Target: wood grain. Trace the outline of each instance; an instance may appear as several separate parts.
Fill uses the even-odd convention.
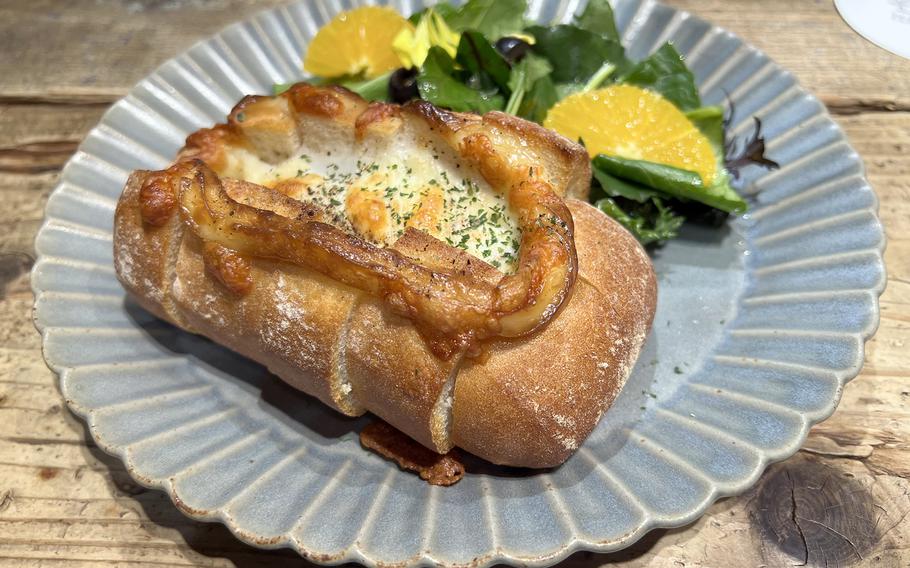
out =
[[[282,4],[281,0],[144,0],[98,1],[84,0],[64,3],[54,0],[8,1],[0,5],[0,42],[4,55],[0,60],[0,101],[98,104],[108,103],[126,94],[129,88],[163,62],[231,23],[263,9]]]
[[[871,111],[910,111],[910,60],[900,58],[872,44],[854,32],[839,16],[830,1],[808,0],[794,2],[790,0],[763,0],[759,2],[716,0],[669,0],[667,4],[689,11],[737,34],[766,53],[782,66],[792,72],[804,86],[825,102],[834,114],[852,114]]]
[[[222,525],[193,522],[182,515],[162,493],[145,489],[129,479],[121,463],[92,445],[83,424],[68,412],[40,355],[40,340],[31,323],[32,298],[28,283],[35,233],[41,221],[44,204],[59,175],[59,169],[109,104],[162,62],[236,19],[281,2],[273,0],[86,0],[64,3],[46,0],[0,2],[0,214],[0,566],[46,567],[193,566],[221,567],[306,565],[289,551],[260,551],[239,543]],[[669,2],[736,32],[788,68],[827,104],[866,163],[870,182],[880,198],[880,213],[888,235],[888,287],[882,298],[880,331],[868,344],[863,373],[847,386],[835,416],[814,428],[799,454],[770,468],[748,494],[716,503],[695,525],[675,530],[654,531],[630,549],[609,556],[578,552],[565,562],[566,566],[597,566],[607,563],[636,567],[811,566],[910,566],[910,230],[910,63],[879,49],[848,30],[828,1],[673,0]]]

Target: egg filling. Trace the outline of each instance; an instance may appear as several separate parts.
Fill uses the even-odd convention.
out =
[[[521,236],[516,216],[510,211],[506,195],[493,189],[477,172],[471,171],[446,150],[418,140],[400,140],[394,144],[357,145],[355,151],[345,152],[302,146],[289,158],[274,164],[268,163],[249,150],[233,149],[223,174],[273,188],[295,199],[314,203],[324,209],[333,224],[378,246],[391,246],[409,228],[417,229],[483,260],[505,273],[513,273],[516,267]]]

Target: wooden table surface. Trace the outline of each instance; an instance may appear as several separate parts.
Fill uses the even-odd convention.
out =
[[[280,2],[276,0],[3,0],[0,4],[0,566],[106,567],[148,565],[201,566],[280,566],[305,564],[290,551],[261,551],[240,543],[222,525],[193,522],[179,513],[163,493],[143,488],[130,479],[120,462],[102,453],[88,438],[83,424],[67,411],[56,387],[56,378],[43,364],[40,339],[32,324],[28,274],[34,258],[33,243],[46,200],[66,160],[108,106],[162,62],[233,21]],[[699,521],[685,529],[654,531],[628,550],[613,555],[575,554],[565,564],[591,566],[614,562],[626,566],[910,566],[910,323],[910,62],[881,50],[849,30],[828,0],[675,0],[670,2],[736,32],[797,75],[802,84],[824,101],[866,163],[869,180],[880,198],[880,211],[888,236],[888,287],[882,298],[880,330],[868,344],[864,372],[848,385],[834,417],[814,428],[799,454],[768,469],[755,488],[744,495],[719,502]]]

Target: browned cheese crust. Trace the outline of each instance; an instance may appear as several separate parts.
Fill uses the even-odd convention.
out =
[[[581,147],[541,127],[501,113],[476,116],[443,111],[422,102],[401,108],[368,104],[346,90],[296,87],[282,98],[247,97],[233,110],[229,123],[192,134],[170,173],[137,171],[131,176],[117,206],[114,233],[114,264],[122,284],[149,311],[189,331],[206,336],[267,366],[275,375],[349,416],[371,411],[427,448],[443,454],[456,445],[497,464],[548,468],[564,462],[591,432],[626,380],[650,326],[656,303],[656,281],[647,256],[631,235],[602,213],[573,197],[586,198],[590,174],[588,157]],[[568,295],[542,325],[519,337],[491,337],[477,348],[464,345],[443,357],[412,319],[413,313],[365,287],[347,284],[301,262],[263,257],[254,250],[225,246],[234,242],[205,240],[193,227],[200,218],[180,201],[194,182],[208,188],[215,182],[239,215],[243,206],[262,218],[287,227],[313,216],[311,207],[263,186],[199,171],[199,159],[216,172],[230,167],[226,147],[250,149],[264,159],[279,161],[297,148],[303,136],[313,136],[330,143],[394,136],[403,121],[415,121],[421,135],[442,140],[496,188],[530,183],[567,216],[561,233],[572,238]],[[492,291],[508,276],[469,254],[412,227],[387,249],[397,264],[408,264]],[[516,172],[528,172],[529,180],[515,180]]]
[[[465,468],[461,461],[461,456],[459,450],[453,450],[445,454],[440,454],[429,450],[382,421],[376,421],[366,426],[360,433],[360,441],[363,446],[395,462],[403,469],[413,471],[431,485],[450,486],[461,480],[465,473]]]

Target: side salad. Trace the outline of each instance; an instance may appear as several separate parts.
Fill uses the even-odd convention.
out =
[[[405,18],[390,8],[368,6],[340,14],[317,33],[306,55],[304,69],[314,75],[313,83],[342,85],[370,100],[401,102],[418,98],[455,111],[484,113],[495,109],[537,122],[585,145],[592,158],[592,204],[630,230],[644,244],[661,243],[676,237],[685,219],[720,226],[729,214],[745,212],[748,206],[730,185],[741,169],[752,164],[774,169],[778,165],[765,157],[759,119],[753,136],[744,142],[727,141],[725,134],[728,126],[723,106],[703,106],[693,75],[673,45],[668,42],[642,61],[630,61],[622,44],[608,0],[591,0],[571,24],[535,25],[525,20],[526,0],[470,0],[459,6],[442,2]],[[276,94],[289,85],[275,85]]]

